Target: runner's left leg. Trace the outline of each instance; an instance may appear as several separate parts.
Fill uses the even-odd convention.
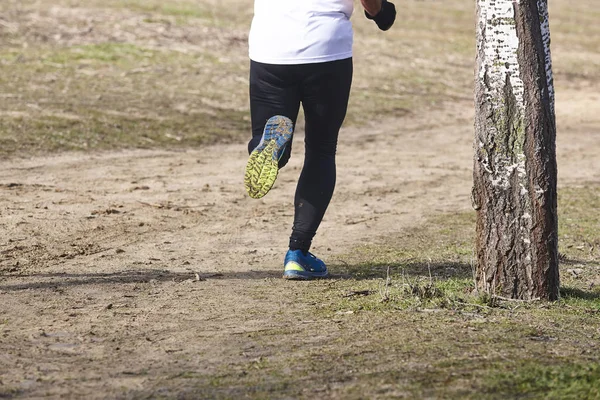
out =
[[[336,171],[335,156],[339,131],[346,114],[353,72],[352,58],[342,60],[316,64],[305,65],[305,77],[302,87],[302,102],[306,119],[305,136],[305,162],[298,183],[295,196],[295,216],[290,242],[290,249],[308,252],[314,237],[332,197],[336,180]]]

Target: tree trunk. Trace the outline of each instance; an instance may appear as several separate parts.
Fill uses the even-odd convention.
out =
[[[479,292],[517,299],[557,299],[559,295],[556,168],[554,94],[551,64],[547,0],[478,0],[477,55],[475,138],[473,205],[477,213],[476,251],[477,255],[476,283]]]

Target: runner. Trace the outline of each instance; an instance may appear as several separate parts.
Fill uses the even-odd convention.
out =
[[[291,153],[294,128],[301,103],[305,114],[305,158],[295,195],[295,213],[288,251],[284,260],[284,278],[302,280],[327,277],[328,273],[325,263],[309,252],[310,246],[331,199],[335,187],[336,173],[335,156],[339,131],[346,114],[353,72],[352,55],[353,31],[350,17],[353,11],[353,0],[255,0],[254,16],[249,37],[250,77],[250,100],[252,135],[248,148],[250,154],[244,179],[247,192],[253,198],[261,198],[272,188],[280,168],[288,162]],[[360,0],[367,18],[372,19],[381,30],[387,30],[394,24],[396,13],[394,4],[385,0]]]

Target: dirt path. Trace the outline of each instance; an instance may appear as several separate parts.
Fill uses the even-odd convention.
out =
[[[0,197],[0,373],[0,396],[20,394],[26,397],[79,397],[96,398],[144,395],[186,397],[187,386],[181,383],[189,374],[218,388],[210,379],[224,370],[246,374],[246,367],[283,356],[287,351],[302,358],[340,336],[339,322],[314,319],[311,312],[319,301],[302,302],[311,287],[280,280],[281,266],[292,219],[294,186],[301,167],[300,140],[297,136],[296,152],[268,196],[258,201],[248,198],[243,191],[244,145],[222,145],[186,152],[136,151],[102,154],[69,154],[51,157],[0,161]],[[472,119],[472,105],[464,102],[428,115],[418,115],[374,125],[368,129],[347,128],[342,131],[338,162],[338,183],[332,203],[315,241],[314,252],[335,267],[340,255],[351,253],[357,245],[409,230],[431,214],[470,210]],[[600,182],[599,95],[564,92],[559,97],[559,156],[560,186]],[[341,382],[328,387],[331,397]]]

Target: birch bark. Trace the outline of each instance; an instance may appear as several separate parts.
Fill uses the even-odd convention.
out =
[[[476,111],[475,124],[473,205],[477,212],[477,231],[476,246],[477,260],[476,283],[479,291],[493,295],[521,299],[542,298],[552,300],[557,299],[559,294],[556,169],[554,95],[551,60],[547,0],[478,0],[477,55],[475,94]]]

